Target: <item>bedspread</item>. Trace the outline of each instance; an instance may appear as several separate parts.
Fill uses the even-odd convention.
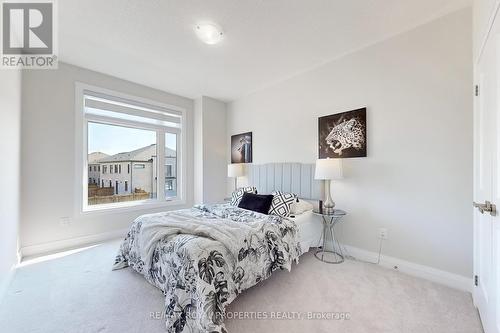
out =
[[[299,243],[297,227],[293,221],[242,209],[226,204],[219,205],[201,205],[188,209],[139,216],[133,223],[126,237],[122,243],[113,268],[118,269],[129,266],[144,276],[148,281],[162,290],[166,298],[164,313],[168,332],[226,332],[224,327],[225,307],[233,301],[238,294],[270,276],[275,269],[291,269],[292,261],[298,261],[301,251]]]

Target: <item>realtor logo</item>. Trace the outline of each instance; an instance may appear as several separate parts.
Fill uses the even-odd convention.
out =
[[[55,53],[55,3],[51,0],[35,2],[37,0],[25,1],[3,1],[2,6],[2,59],[1,64],[2,68],[57,68],[57,57]]]

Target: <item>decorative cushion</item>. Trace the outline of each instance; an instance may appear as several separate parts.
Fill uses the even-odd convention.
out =
[[[299,215],[305,213],[305,212],[313,210],[313,205],[309,202],[301,199],[297,199],[292,205],[290,214],[293,215]]]
[[[283,217],[287,217],[290,215],[291,209],[292,204],[297,201],[297,195],[292,193],[287,193],[279,191],[272,191],[273,198],[272,203],[269,212],[270,215],[275,215]]]
[[[256,187],[250,186],[249,187],[245,187],[239,188],[233,192],[231,196],[231,200],[230,204],[234,206],[238,206],[239,203],[242,198],[244,193],[250,193],[257,194],[257,190]]]
[[[239,208],[241,208],[261,213],[268,215],[270,207],[274,197],[273,195],[261,195],[245,192],[243,196],[238,205]]]

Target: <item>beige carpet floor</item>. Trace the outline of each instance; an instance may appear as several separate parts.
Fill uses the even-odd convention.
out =
[[[328,265],[316,260],[311,253],[301,256],[301,263],[293,267],[292,272],[278,271],[269,279],[246,291],[229,306],[226,325],[230,333],[251,332],[267,333],[294,332],[419,332],[458,332],[469,333],[482,332],[481,325],[469,294],[373,265],[351,261],[338,265]],[[0,332],[53,332],[164,332],[163,319],[154,319],[154,313],[163,309],[163,297],[160,291],[146,282],[141,276],[130,269],[110,271],[119,242],[115,241],[91,247],[36,260],[28,260],[17,271],[0,308]],[[318,318],[309,319],[312,314]],[[254,319],[244,319],[245,315]]]

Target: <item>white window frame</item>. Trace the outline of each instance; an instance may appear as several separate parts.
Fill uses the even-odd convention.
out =
[[[187,138],[186,109],[178,106],[161,103],[151,100],[75,81],[75,176],[75,207],[78,214],[86,214],[94,212],[107,212],[111,210],[121,210],[128,211],[184,205],[186,204],[187,186],[186,176],[187,172],[186,152],[187,146],[186,142]],[[153,199],[141,200],[99,205],[88,205],[88,153],[87,149],[88,139],[88,121],[101,123],[156,131],[157,157],[157,197]],[[104,117],[96,115],[85,115],[84,94],[88,91],[113,98],[119,98],[174,111],[181,114],[181,129],[163,127],[152,124],[139,123],[128,120]],[[177,161],[178,165],[177,182],[177,198],[167,200],[165,196],[165,135],[168,132],[177,134]]]

